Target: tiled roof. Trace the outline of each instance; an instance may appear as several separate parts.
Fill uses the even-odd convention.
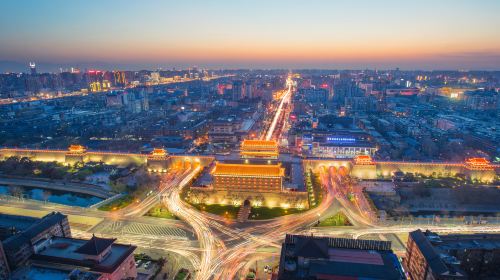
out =
[[[94,236],[74,252],[87,255],[99,255],[116,241],[116,239],[111,239],[101,238]]]
[[[281,167],[281,164],[271,165],[265,165],[243,164],[231,164],[217,163],[215,169],[213,173],[215,175],[236,175],[259,176],[284,176],[284,168]]]
[[[241,143],[242,148],[255,147],[271,147],[276,148],[277,146],[277,142],[274,140],[243,140],[242,145]]]
[[[52,212],[34,223],[21,233],[10,237],[4,241],[3,245],[4,245],[5,250],[16,250],[25,244],[29,243],[35,236],[53,226],[56,224],[60,223],[67,217],[59,212]]]

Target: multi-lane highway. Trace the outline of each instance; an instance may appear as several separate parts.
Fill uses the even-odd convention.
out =
[[[332,168],[319,168],[320,181],[324,187],[325,193],[320,205],[306,212],[285,216],[265,221],[251,221],[244,223],[229,222],[214,215],[198,211],[181,199],[181,191],[200,171],[202,167],[196,166],[181,170],[172,170],[162,177],[161,184],[156,192],[145,199],[119,211],[107,212],[90,209],[52,204],[35,203],[31,201],[9,201],[9,207],[31,211],[60,211],[66,214],[84,217],[101,218],[102,222],[90,228],[73,228],[73,235],[80,237],[87,237],[94,233],[106,237],[117,237],[120,242],[134,244],[143,249],[174,253],[183,258],[193,270],[195,279],[240,279],[256,261],[268,259],[272,256],[277,260],[281,243],[287,233],[297,233],[335,236],[339,235],[357,238],[365,235],[409,232],[421,227],[428,228],[437,232],[500,232],[499,225],[415,225],[403,224],[395,226],[380,225],[372,221],[357,204],[346,198],[346,178]],[[321,228],[311,227],[320,220],[334,214],[340,211],[345,213],[353,225],[352,227],[339,227]],[[161,201],[182,221],[141,217],[149,208]]]
[[[349,199],[347,194],[354,193],[360,197],[360,190],[352,189],[346,172],[340,172],[334,167],[322,167],[317,170],[324,192],[323,199],[318,206],[303,213],[290,215],[264,221],[249,221],[244,223],[230,222],[212,214],[201,212],[182,200],[181,195],[182,190],[201,171],[201,167],[196,165],[183,169],[173,169],[163,175],[157,190],[146,198],[118,211],[105,212],[76,207],[34,204],[27,201],[14,202],[8,205],[29,210],[41,210],[60,211],[64,213],[104,219],[101,223],[88,229],[73,229],[74,236],[89,238],[92,233],[112,237],[118,237],[119,241],[134,244],[141,248],[175,253],[189,261],[195,279],[205,280],[212,279],[242,279],[255,262],[279,256],[280,248],[286,234],[310,234],[334,236],[338,235],[356,238],[372,234],[403,233],[412,231],[423,226],[403,224],[396,226],[385,226],[377,223],[367,211],[367,206],[361,201]],[[283,110],[291,100],[292,84],[290,76],[287,80],[287,89],[280,101],[270,125],[264,134],[267,140],[276,138],[283,126],[282,120]],[[424,225],[435,232],[500,232],[500,227],[496,225]],[[339,212],[343,212],[354,226],[350,227],[327,227],[323,228],[313,227],[319,220]],[[148,218],[142,216],[158,202],[164,203],[182,221]],[[258,273],[258,279],[266,279],[264,275]],[[291,160],[301,160],[292,156]]]
[[[290,102],[292,90],[293,83],[291,79],[291,77],[288,77],[286,82],[287,86],[286,92],[282,96],[271,123],[265,135],[265,140],[269,140],[273,139],[273,136],[275,133],[276,128],[284,112],[284,105]]]
[[[403,233],[412,231],[420,227],[416,225],[405,225],[386,227],[375,224],[360,208],[345,197],[342,184],[345,180],[337,173],[325,168],[320,171],[321,181],[325,188],[325,195],[321,203],[315,208],[303,213],[286,216],[266,221],[247,222],[246,224],[231,223],[227,224],[210,214],[199,212],[181,200],[179,196],[180,188],[173,188],[165,198],[164,203],[173,209],[175,213],[193,227],[199,242],[201,255],[199,269],[196,273],[196,279],[240,279],[245,275],[252,262],[278,255],[281,243],[287,233],[295,233],[329,235],[348,235],[354,238],[370,234],[395,233]],[[354,225],[353,227],[327,228],[311,228],[322,217],[326,217],[342,210]],[[434,225],[428,227],[437,232],[453,232],[466,230],[470,232],[500,232],[500,226],[440,226]]]

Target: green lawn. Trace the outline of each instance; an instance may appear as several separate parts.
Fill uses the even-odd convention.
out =
[[[210,213],[225,217],[232,219],[235,219],[239,210],[239,206],[228,205],[210,204],[212,205],[200,204],[191,204],[192,206],[196,208],[200,211],[204,211]]]
[[[263,207],[252,207],[251,210],[249,217],[250,220],[263,220],[270,219],[286,215],[304,212],[304,211],[308,211],[305,209],[301,210],[294,208],[285,209],[283,208],[277,207],[273,208]]]
[[[188,272],[184,271],[179,271],[175,277],[174,279],[177,280],[184,280],[187,276]]]
[[[178,219],[177,217],[168,210],[168,208],[160,204],[156,205],[148,211],[145,215],[148,216],[160,218],[171,219]]]
[[[305,173],[306,187],[308,193],[308,197],[310,208],[314,208],[320,204],[322,200],[323,194],[323,192],[321,182],[318,174],[313,173],[311,169]]]
[[[121,209],[127,206],[133,202],[134,201],[134,197],[128,194],[124,196],[114,200],[111,202],[107,204],[101,206],[97,209],[104,211],[109,211]]]
[[[322,227],[333,226],[350,226],[352,225],[344,213],[340,212],[338,212],[338,213],[325,219],[320,219],[320,223],[316,226]]]

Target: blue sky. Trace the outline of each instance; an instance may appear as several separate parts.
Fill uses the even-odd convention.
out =
[[[219,0],[207,1],[185,0],[171,1],[149,0],[139,1],[119,0],[71,0],[24,1],[2,0],[0,6],[2,13],[0,20],[0,60],[24,63],[33,60],[42,65],[96,64],[103,67],[121,66],[130,68],[188,66],[270,68],[276,67],[313,68],[385,68],[401,67],[405,69],[500,69],[500,1],[490,0],[425,0],[413,1],[381,0],[377,1],[279,0]]]

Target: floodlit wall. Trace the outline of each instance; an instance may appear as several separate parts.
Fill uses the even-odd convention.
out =
[[[377,170],[377,175],[384,177],[390,177],[395,172],[400,171],[406,173],[419,173],[428,176],[434,175],[439,177],[444,176],[453,176],[459,173],[464,173],[465,169],[462,164],[454,163],[430,163],[396,162],[376,162]]]
[[[101,161],[107,164],[111,165],[126,166],[130,164],[141,165],[146,163],[147,155],[137,154],[121,154],[117,153],[97,152],[87,152],[85,159],[85,161],[93,161],[97,162]]]
[[[269,192],[257,192],[235,191],[229,191],[215,190],[212,188],[205,188],[191,187],[190,190],[189,202],[196,204],[202,203],[205,204],[235,205],[237,206],[242,205],[245,200],[249,200],[253,207],[259,207],[259,206],[272,208],[277,207],[286,208],[309,209],[307,192],[281,192],[277,193]]]
[[[350,171],[353,165],[351,160],[318,160],[314,159],[316,160],[303,160],[304,170],[308,170],[311,169],[316,172],[320,170],[320,168],[328,168],[331,166],[335,166],[333,167],[339,168],[342,166],[346,167]]]
[[[352,177],[364,179],[375,179],[378,177],[377,174],[377,166],[373,164],[374,165],[354,165],[350,173]]]
[[[312,169],[317,172],[322,168],[325,170],[331,166],[338,168],[341,166],[345,166],[350,172],[351,176],[361,179],[374,179],[382,177],[391,177],[395,172],[414,173],[419,173],[428,176],[445,177],[450,176],[454,176],[458,174],[463,174],[469,177],[473,180],[478,180],[484,182],[493,182],[500,169],[495,164],[495,170],[468,170],[463,163],[443,163],[421,162],[375,162],[375,164],[369,165],[355,165],[352,161],[338,160],[316,160],[304,160],[304,164],[305,170]]]
[[[27,157],[33,160],[49,162],[55,161],[61,163],[65,163],[65,155],[67,151],[62,151],[64,150],[59,151],[55,150],[54,151],[44,150],[28,150],[6,149],[0,149],[0,160],[4,160],[10,157]]]

